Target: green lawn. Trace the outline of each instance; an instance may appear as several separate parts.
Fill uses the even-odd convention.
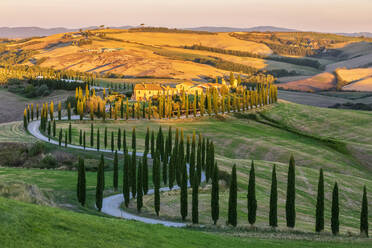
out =
[[[186,229],[169,228],[157,225],[149,225],[131,221],[120,220],[112,218],[106,218],[67,211],[56,208],[46,207],[0,198],[0,220],[2,224],[0,225],[1,247],[35,247],[39,248],[46,247],[155,247],[268,247],[348,247],[366,247],[368,240],[357,241],[353,239],[347,242],[343,241],[314,241],[278,240],[258,238],[239,238],[234,236],[218,234],[208,233]]]

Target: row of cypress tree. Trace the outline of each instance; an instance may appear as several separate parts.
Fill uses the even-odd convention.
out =
[[[295,161],[292,155],[289,162],[287,182],[287,187],[286,202],[285,206],[286,210],[286,221],[287,227],[291,228],[295,227],[296,216],[295,199],[296,194],[295,189]],[[324,230],[324,180],[323,169],[321,168],[319,172],[319,178],[317,192],[315,216],[315,231],[318,233]],[[255,169],[253,161],[252,161],[248,185],[247,203],[248,213],[248,221],[251,225],[255,224],[256,220],[257,202],[255,190]],[[228,223],[235,227],[237,224],[237,185],[236,166],[234,165],[232,170],[229,197],[228,219]],[[274,228],[278,226],[277,205],[278,197],[276,171],[276,167],[274,164],[272,171],[272,177],[270,198],[269,221],[269,225]],[[332,194],[331,219],[331,231],[336,236],[339,232],[339,227],[340,223],[339,218],[339,191],[337,182],[335,182]],[[363,192],[362,205],[360,219],[360,233],[368,237],[368,204],[366,187],[364,185]]]

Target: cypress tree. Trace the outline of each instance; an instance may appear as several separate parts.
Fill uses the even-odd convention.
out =
[[[197,153],[196,174],[195,178],[198,182],[199,185],[201,182],[202,164],[201,159],[201,143],[202,143],[201,139],[201,135],[199,133],[198,145],[197,149]],[[211,176],[212,176],[214,165],[213,163],[211,170]]]
[[[84,159],[83,159],[79,157],[78,177],[77,190],[77,196],[79,203],[83,206],[85,205],[86,195],[86,179],[85,170]]]
[[[107,147],[107,138],[108,134],[107,133],[107,127],[105,127],[104,136],[104,144],[105,150]]]
[[[145,153],[143,154],[142,169],[142,176],[143,181],[142,183],[143,189],[143,193],[145,196],[148,192],[148,169],[147,154]]]
[[[147,127],[146,135],[145,140],[145,153],[147,154],[149,151],[149,144],[150,134],[149,127]]]
[[[53,137],[57,136],[56,135],[56,122],[54,119],[53,124]]]
[[[164,185],[168,184],[167,183],[167,179],[168,167],[167,169],[168,164],[168,160],[166,159],[165,158],[163,162],[162,173],[162,177]]]
[[[368,231],[368,203],[366,186],[364,186],[363,191],[362,205],[360,219],[360,232],[362,236],[368,237],[369,236]]]
[[[180,202],[180,209],[181,215],[183,222],[186,218],[188,213],[188,203],[187,180],[188,180],[187,177],[186,167],[187,166],[183,165],[183,169],[184,173],[182,173],[182,181],[181,185]]]
[[[84,130],[83,135],[83,145],[85,151],[86,145],[86,134]]]
[[[81,147],[82,143],[82,131],[80,128],[79,137],[79,144]]]
[[[93,147],[94,147],[94,132],[93,123],[91,123],[91,127],[90,142],[90,146]]]
[[[205,138],[203,138],[202,147],[202,156],[201,160],[202,164],[202,169],[205,170],[205,166],[206,150],[206,145]]]
[[[142,173],[142,166],[141,162],[139,162],[137,178],[137,211],[140,212],[143,205],[143,193],[142,180],[143,182]]]
[[[196,146],[196,138],[195,133],[194,131],[192,138],[191,151],[189,161],[189,173],[190,181],[193,182],[194,180],[195,170],[195,166]],[[190,184],[193,185],[193,184],[194,183]]]
[[[117,148],[120,152],[121,148],[121,130],[119,127],[118,131],[117,142]]]
[[[155,194],[154,201],[154,205],[155,211],[157,216],[159,216],[160,206],[160,157],[156,152],[154,162],[154,173],[153,177],[154,189],[154,196]]]
[[[187,135],[187,139],[186,152],[186,162],[189,163],[190,163],[190,139],[189,135]]]
[[[211,201],[211,212],[212,218],[214,225],[216,225],[219,218],[219,180],[218,176],[219,172],[217,164],[217,162],[216,161],[215,166],[213,171],[212,182]]]
[[[136,198],[136,192],[137,184],[136,180],[137,176],[137,164],[136,157],[136,153],[135,149],[132,153],[131,160],[131,164],[130,171],[131,175],[130,179],[131,187],[132,197],[135,198]]]
[[[72,142],[72,127],[70,122],[69,124],[69,144],[73,143]]]
[[[59,146],[61,146],[62,140],[62,129],[60,129],[59,136]]]
[[[338,192],[338,188],[337,181],[334,185],[332,196],[332,200],[331,215],[331,228],[333,235],[337,235],[339,232],[339,205]]]
[[[124,153],[124,157],[123,172],[123,195],[125,206],[127,207],[129,206],[130,198],[130,188],[129,179],[131,175],[130,174],[130,159],[127,151],[125,149]]]
[[[134,152],[136,149],[136,132],[135,128],[133,128],[132,133],[132,148]]]
[[[271,189],[270,198],[270,204],[269,221],[269,225],[274,228],[278,226],[277,221],[277,201],[278,197],[277,190],[277,186],[276,169],[276,165],[273,166],[272,175]]]
[[[175,176],[175,162],[176,152],[177,148],[175,147],[174,146],[173,151],[170,160],[168,174],[169,172],[168,181],[168,185],[170,189],[171,191],[172,189],[174,184]]]
[[[177,160],[178,160],[175,164],[175,172],[177,185],[181,185],[182,165],[185,162],[184,157],[184,147],[183,136],[183,132],[181,129],[180,142],[178,148],[179,148],[177,154]]]
[[[49,120],[48,125],[48,141],[50,141],[51,131],[51,123]]]
[[[112,130],[111,135],[111,151],[113,152],[115,148],[114,145],[114,133]]]
[[[68,135],[67,131],[65,131],[65,135],[64,144],[67,149],[68,139]]]
[[[68,104],[68,109],[67,107],[68,115],[68,120],[71,120],[71,106],[69,102]]]
[[[232,169],[231,180],[230,188],[229,193],[228,215],[228,219],[227,223],[230,224],[235,227],[237,224],[237,182],[236,169],[236,165],[234,165]]]
[[[103,195],[103,192],[105,187],[104,182],[104,158],[102,153],[100,162],[98,166],[97,175],[96,196],[96,207],[97,207],[100,212],[102,208]]]
[[[98,127],[97,132],[97,151],[99,151],[100,147],[100,131]]]
[[[247,204],[248,208],[248,222],[252,225],[255,223],[256,219],[257,203],[255,189],[255,173],[254,164],[253,160],[252,160],[250,173],[248,187],[248,194],[247,196],[248,200]]]
[[[126,139],[126,132],[124,128],[123,133],[123,149],[124,153],[126,151],[128,151]]]
[[[114,166],[113,181],[114,191],[117,191],[118,189],[118,173],[119,175],[118,170],[118,154],[117,149],[115,152],[113,166]]]
[[[193,224],[198,224],[199,220],[198,205],[198,197],[199,187],[199,183],[196,176],[194,176],[194,181],[192,182],[193,186],[192,191],[192,220]]]
[[[155,142],[154,131],[152,131],[151,134],[151,157],[154,158],[155,148]]]
[[[319,175],[318,189],[317,194],[316,213],[316,223],[315,230],[316,232],[320,232],[324,230],[324,182],[323,171],[321,167]]]
[[[171,126],[169,126],[168,131],[168,137],[169,141],[168,143],[168,147],[167,150],[168,148],[168,153],[170,156],[172,149],[172,131]]]
[[[293,228],[295,225],[296,212],[295,211],[295,161],[293,155],[291,155],[289,164],[288,173],[287,186],[286,207],[286,217],[287,227]]]

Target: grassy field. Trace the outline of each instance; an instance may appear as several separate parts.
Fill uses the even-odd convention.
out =
[[[33,99],[24,97],[8,92],[7,89],[0,87],[0,103],[1,101],[0,108],[0,123],[22,120],[23,116],[23,112],[26,106],[32,103],[36,105],[37,103],[42,104],[42,103],[54,101],[55,103],[59,101],[65,100],[69,96],[76,94],[74,91],[70,91],[56,90],[50,95],[46,97],[32,98]]]
[[[49,247],[145,247],[205,247],[213,244],[213,247],[247,247],[251,246],[256,247],[333,247],[364,247],[368,244],[368,240],[364,240],[350,239],[349,241],[331,240],[320,241],[292,240],[282,240],[264,239],[261,237],[237,237],[230,235],[217,234],[200,231],[185,229],[168,228],[157,225],[149,225],[135,222],[95,216],[76,213],[55,208],[45,207],[24,203],[3,198],[0,198],[0,218],[2,225],[0,225],[0,233],[2,237],[2,247]]]
[[[363,184],[372,187],[372,180],[336,173],[331,173],[325,172],[325,190],[326,194],[325,199],[325,228],[326,232],[330,232],[330,216],[332,188],[335,181],[338,181],[340,189],[340,209],[341,233],[345,234],[349,232],[354,233],[358,233],[359,228],[360,206]],[[296,230],[314,231],[315,221],[316,188],[319,173],[316,169],[297,167],[296,172],[297,177],[296,182]],[[269,196],[271,181],[271,172],[273,163],[265,161],[255,161],[256,177],[256,189],[258,205],[257,220],[255,226],[261,229],[268,228]],[[242,227],[249,227],[247,219],[247,185],[249,172],[251,165],[251,161],[247,160],[225,159],[218,161],[224,171],[233,164],[237,164],[239,192],[238,195],[238,224]],[[161,196],[160,218],[181,221],[180,208],[180,198],[179,191],[163,192]],[[278,202],[279,228],[285,229],[285,208],[286,184],[288,165],[280,163],[275,163],[277,166],[278,194],[279,204]],[[202,224],[212,225],[210,205],[210,185],[203,185],[199,192],[199,219]],[[228,200],[229,190],[221,184],[220,201],[220,216],[219,225],[224,226],[227,220],[228,210]],[[144,207],[142,214],[156,218],[154,210],[154,196],[144,196]],[[189,190],[188,196],[189,207],[187,221],[191,222],[191,190]],[[136,213],[136,203],[133,202],[129,210]]]

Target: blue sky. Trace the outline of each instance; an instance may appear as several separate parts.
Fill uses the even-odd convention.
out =
[[[137,25],[141,23],[151,26],[183,27],[212,26],[248,27],[262,25],[268,25],[285,27],[311,31],[336,32],[356,32],[365,31],[372,32],[372,0],[263,0],[137,0],[133,1],[119,0],[0,0],[0,26],[29,26],[52,27],[62,26],[67,27],[80,27],[96,25],[116,26],[127,25]]]

